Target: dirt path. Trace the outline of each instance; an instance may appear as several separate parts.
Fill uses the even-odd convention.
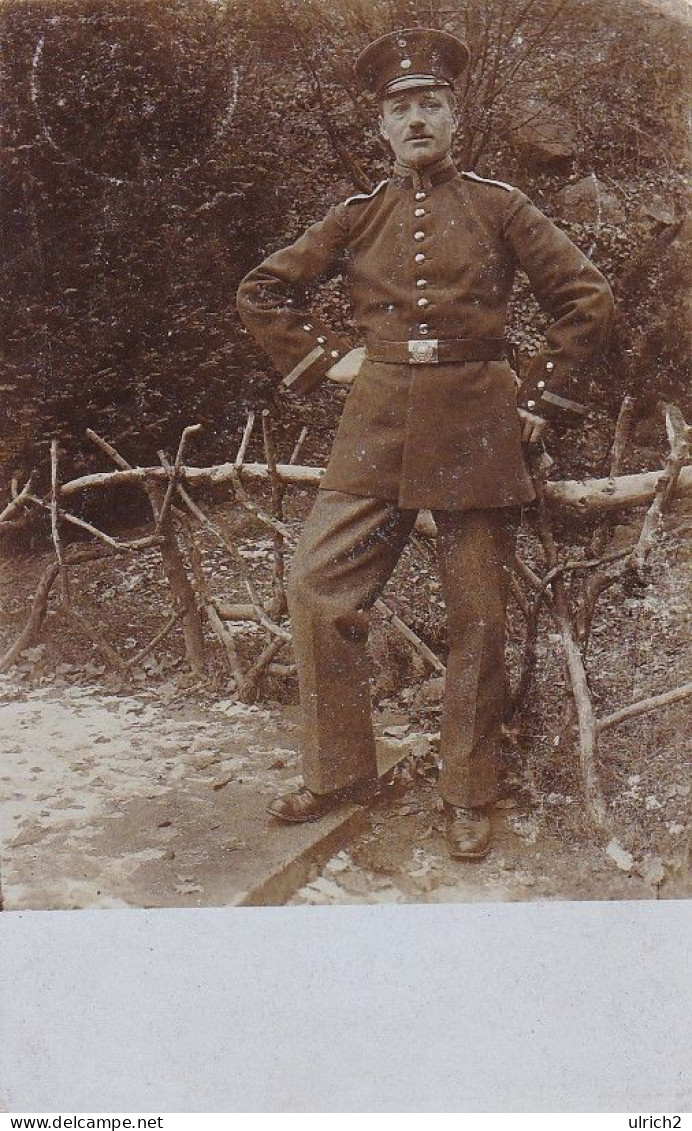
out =
[[[49,908],[228,905],[244,901],[249,891],[299,853],[308,867],[283,891],[297,903],[409,902],[676,897],[687,894],[683,878],[621,871],[599,846],[575,845],[570,839],[547,835],[541,815],[508,797],[497,811],[497,845],[488,860],[476,865],[453,864],[446,856],[434,786],[411,770],[415,760],[409,758],[388,797],[360,820],[360,834],[342,838],[325,867],[318,826],[283,828],[264,817],[267,798],[298,781],[297,709],[248,707],[229,700],[205,701],[180,691],[141,691],[136,694],[108,694],[87,686],[25,688],[7,676],[0,683],[0,748],[2,755],[0,826],[5,909]],[[385,741],[406,751],[426,749],[425,736],[411,733]],[[379,730],[386,730],[386,715],[380,715]]]
[[[221,700],[210,706],[198,703],[191,709],[186,697],[155,694],[111,695],[80,685],[59,690],[43,687],[23,693],[7,678],[1,682],[0,747],[2,754],[0,833],[3,849],[3,886],[6,909],[25,908],[216,905],[238,902],[256,879],[258,867],[270,871],[294,845],[267,835],[263,812],[268,796],[290,785],[297,771],[292,711],[273,716],[263,709]]]

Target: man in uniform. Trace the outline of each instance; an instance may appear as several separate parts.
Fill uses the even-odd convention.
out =
[[[467,46],[450,34],[419,28],[386,34],[367,47],[355,64],[358,80],[380,100],[380,131],[395,153],[392,178],[334,207],[291,246],[270,256],[242,281],[237,299],[241,318],[284,375],[284,385],[303,396],[326,378],[351,385],[329,464],[294,558],[288,594],[304,721],[303,788],[273,801],[268,812],[287,822],[316,820],[341,802],[368,797],[377,779],[366,646],[367,612],[382,591],[406,543],[420,508],[431,508],[437,522],[440,571],[447,612],[449,648],[441,729],[439,789],[447,816],[447,842],[453,858],[476,859],[488,853],[491,836],[489,813],[498,787],[498,747],[507,689],[504,659],[505,611],[520,507],[535,496],[521,446],[538,440],[555,415],[577,422],[586,411],[577,398],[590,362],[605,346],[612,316],[612,298],[606,281],[584,255],[517,188],[457,170],[449,155],[457,117],[452,84],[469,63]],[[519,393],[503,335],[507,306],[516,268],[522,267],[551,322],[544,351],[532,359]],[[354,350],[307,311],[305,288],[339,271],[345,274],[361,344]]]

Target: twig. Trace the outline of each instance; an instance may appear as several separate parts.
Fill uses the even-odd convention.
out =
[[[669,505],[685,463],[689,458],[690,450],[689,431],[679,411],[673,406],[666,406],[666,420],[671,442],[671,450],[663,470],[658,479],[653,500],[647,510],[637,542],[618,567],[604,574],[599,580],[598,587],[601,592],[622,578],[627,573],[636,573],[640,571],[650,551],[661,525],[663,514]]]
[[[239,448],[235,460],[234,466],[238,468],[242,467],[253,429],[255,418],[255,411],[249,413]]]
[[[250,621],[261,625],[266,628],[269,634],[287,642],[292,640],[291,634],[273,621],[264,611],[260,605],[231,604],[218,600],[214,602],[218,613],[222,620],[237,621]]]
[[[566,510],[571,514],[588,516],[640,505],[652,500],[660,474],[658,470],[629,475],[585,480],[549,481],[546,485],[546,499],[550,506]],[[166,473],[159,467],[124,467],[117,471],[96,473],[78,477],[61,485],[61,498],[86,490],[115,487],[127,484],[140,484],[148,479],[166,481]],[[188,485],[201,484],[217,485],[238,479],[238,470],[232,462],[208,467],[185,466],[185,480]],[[318,485],[325,474],[324,468],[301,465],[277,464],[277,475],[287,483],[303,486]],[[268,481],[269,474],[266,464],[245,463],[242,468],[242,478],[249,481]],[[676,494],[680,498],[692,496],[692,467],[682,468],[677,485]]]
[[[290,534],[285,524],[271,516],[258,505],[250,499],[240,479],[240,471],[234,467],[231,472],[231,478],[237,502],[260,522],[265,525],[276,534],[280,534],[286,540],[290,539]]]
[[[156,522],[156,532],[158,533],[163,522],[165,521],[182,465],[184,449],[189,436],[201,431],[201,425],[197,424],[183,428],[174,463],[169,475],[169,481],[163,501]],[[162,460],[162,452],[160,451],[156,453]]]
[[[186,656],[194,675],[199,677],[205,674],[204,643],[201,621],[196,605],[195,595],[186,572],[169,512],[159,521],[166,496],[161,494],[161,486],[146,475],[139,478],[146,491],[161,539],[159,546],[163,564],[175,605],[181,610]],[[87,428],[87,436],[102,449],[122,471],[110,474],[133,475],[142,470],[133,468],[112,445],[92,430]],[[169,479],[169,472],[164,468],[159,470]],[[200,426],[190,426],[195,430]]]
[[[12,483],[12,499],[0,513],[0,523],[9,520],[16,511],[21,510],[25,499],[27,499],[31,491],[33,474],[32,472],[21,491],[17,491],[16,479]]]
[[[662,521],[662,517],[674,493],[681,471],[690,456],[690,446],[689,431],[679,410],[674,406],[667,406],[665,411],[666,425],[670,443],[670,454],[666,462],[664,470],[657,484],[654,499],[647,511],[638,542],[632,553],[632,568],[638,570],[642,566]]]
[[[599,596],[605,591],[608,583],[602,584],[602,575],[595,574],[584,578],[576,610],[575,621],[577,636],[581,646],[585,649],[588,644],[593,619]],[[622,471],[635,413],[636,401],[634,397],[627,395],[622,400],[617,418],[611,452],[610,475],[614,480]],[[590,549],[594,557],[602,555],[609,541],[612,537],[615,521],[613,517],[609,516],[603,520],[591,539]]]
[[[66,606],[70,606],[70,598],[69,581],[62,550],[59,527],[59,518],[58,495],[59,490],[58,477],[58,449],[57,440],[53,439],[50,447],[51,465],[51,487],[50,506],[52,539],[59,568],[60,587],[62,603]]]
[[[289,465],[294,465],[296,464],[303,447],[308,435],[308,426],[303,426],[300,433],[293,450],[289,459]]]
[[[579,758],[587,812],[594,826],[600,830],[606,830],[609,825],[607,810],[599,782],[596,761],[598,751],[596,721],[582,657],[575,636],[570,616],[564,578],[558,574],[552,581],[553,600],[552,613],[561,636],[577,717],[579,736]],[[543,545],[547,563],[551,570],[558,565],[557,550],[546,506],[543,473],[539,458],[533,457],[531,468],[537,498],[537,525],[540,538]]]
[[[234,603],[228,603],[216,598],[215,604],[218,614],[223,620],[238,621],[252,621],[258,623],[256,606],[254,604]]]
[[[283,497],[285,489],[277,475],[276,469],[277,465],[275,445],[269,409],[264,409],[262,413],[262,424],[264,448],[270,477],[272,506],[274,517],[283,524]],[[284,536],[276,530],[273,537],[273,585],[274,597],[271,608],[272,616],[276,619],[285,613],[287,606],[285,590]]]
[[[531,614],[531,604],[526,598],[517,580],[516,576],[513,573],[510,580],[510,594],[515,602],[525,620],[527,620]]]
[[[291,635],[287,630],[283,629],[270,618],[265,611],[246,565],[237,548],[207,516],[191,498],[181,484],[177,484],[178,493],[193,515],[219,538],[238,567],[255,610],[258,622],[266,629],[269,635],[287,642],[291,640]],[[225,626],[213,616],[215,631]]]
[[[0,660],[0,673],[4,672],[16,663],[23,652],[34,643],[39,634],[47,613],[50,591],[59,573],[59,563],[53,560],[45,570],[39,581],[33,600],[29,617],[26,624],[15,641]],[[109,556],[102,548],[91,548],[72,551],[68,550],[68,561],[71,566]]]
[[[512,696],[510,717],[515,717],[520,711],[530,688],[535,670],[537,657],[537,639],[538,615],[540,606],[537,599],[533,604],[526,600],[517,580],[513,574],[510,583],[510,591],[522,613],[525,621],[525,630],[519,682]]]
[[[624,549],[612,551],[597,558],[589,559],[578,559],[556,564],[541,578],[541,591],[545,590],[558,577],[563,576],[567,573],[592,570],[627,557],[633,552],[634,547],[629,547]],[[536,599],[541,599],[540,591]]]
[[[182,618],[182,610],[176,610],[171,615],[161,630],[137,653],[125,661],[126,667],[133,667],[143,662],[165,638],[173,628]]]
[[[542,579],[517,553],[514,560],[514,569],[527,583],[533,589],[540,593],[544,593],[544,599],[550,602],[550,595],[545,593]]]
[[[106,453],[120,469],[127,472],[139,471],[142,469],[134,469],[117,451],[110,443],[91,429],[87,427],[86,432],[87,437]],[[114,473],[105,473],[111,475]],[[65,485],[62,486],[64,491]]]
[[[286,641],[276,638],[269,643],[255,662],[247,671],[238,691],[239,698],[244,702],[252,702],[256,696],[258,683],[262,674],[278,653],[285,645]]]
[[[286,678],[296,675],[297,671],[297,664],[275,663],[271,662],[267,667],[267,673]]]
[[[389,620],[396,629],[431,667],[441,675],[445,674],[446,670],[445,666],[439,658],[393,610],[380,598],[375,603],[375,608]]]
[[[218,539],[232,558],[240,572],[253,605],[261,608],[261,603],[256,589],[247,569],[246,564],[235,545],[231,542],[217,525],[211,520],[191,497],[182,484],[178,483],[176,488],[180,497],[192,515]]]
[[[635,411],[637,404],[636,400],[632,395],[626,394],[621,403],[615,428],[611,454],[610,473],[613,478],[621,473],[634,419]]]
[[[197,596],[200,607],[204,609],[210,626],[221,644],[227,659],[230,671],[238,687],[244,677],[242,665],[236,649],[232,635],[222,622],[214,603],[209,593],[203,569],[201,552],[195,534],[192,522],[187,518],[183,523]]]
[[[176,534],[172,515],[169,511],[164,517],[159,527],[162,538],[160,549],[162,561],[175,606],[181,610],[186,654],[193,675],[199,678],[204,676],[206,672],[202,623],[197,604],[195,593],[188,576]],[[149,483],[146,488],[154,516],[160,515],[163,511],[163,492],[159,484]]]
[[[60,516],[63,521],[83,530],[104,543],[117,552],[123,552],[142,549],[161,544],[161,535],[150,535],[127,542],[116,539],[84,520],[61,509]],[[28,501],[44,509],[50,510],[50,503],[30,493],[25,497]]]
[[[660,709],[662,707],[681,701],[692,696],[692,681],[673,690],[651,697],[641,699],[598,720],[597,727],[599,733],[633,717]]]

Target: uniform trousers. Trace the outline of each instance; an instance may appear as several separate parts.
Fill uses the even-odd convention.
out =
[[[399,509],[393,502],[321,489],[295,552],[288,584],[288,597],[304,727],[302,754],[304,783],[315,794],[329,793],[377,775],[370,693],[370,665],[367,653],[368,611],[386,586],[412,530],[417,511]],[[481,510],[434,511],[441,584],[446,607],[449,648],[441,725],[439,790],[443,799],[456,806],[475,807],[491,803],[497,796],[500,734],[508,691],[504,652],[506,608],[518,523],[518,507]]]

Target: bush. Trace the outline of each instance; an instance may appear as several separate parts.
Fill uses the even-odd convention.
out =
[[[233,301],[239,280],[268,250],[293,238],[333,200],[384,177],[390,162],[377,130],[375,107],[355,89],[350,67],[358,51],[373,35],[415,20],[409,0],[341,0],[338,5],[319,0],[168,0],[6,0],[0,8],[5,113],[0,196],[4,241],[0,383],[7,412],[0,456],[2,478],[36,463],[56,435],[77,473],[94,455],[83,439],[86,425],[107,435],[130,459],[151,461],[160,445],[172,447],[183,424],[198,420],[206,426],[197,454],[209,460],[226,457],[247,405],[269,397],[276,378],[240,326]],[[460,165],[514,180],[549,211],[564,181],[596,171],[625,199],[623,222],[565,226],[617,286],[637,261],[648,269],[638,203],[643,186],[660,194],[673,212],[680,212],[683,145],[681,102],[686,43],[680,24],[625,0],[606,4],[601,0],[473,0],[432,19],[470,38],[476,63],[461,94],[463,129],[455,149]],[[623,284],[618,375],[611,388],[618,393],[640,380],[645,365],[647,382],[674,396],[681,387],[668,360],[679,344],[660,278],[643,299]],[[579,142],[569,167],[541,172],[526,166],[516,142],[517,108],[537,96],[569,118]],[[541,319],[521,288],[513,312],[515,336],[531,351],[540,339]],[[347,315],[338,287],[321,296],[329,315],[342,321]]]

